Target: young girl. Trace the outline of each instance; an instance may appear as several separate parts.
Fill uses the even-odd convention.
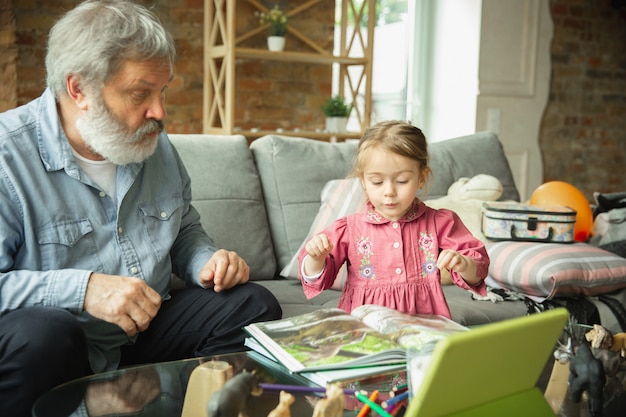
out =
[[[485,296],[484,279],[488,273],[489,259],[483,244],[471,234],[454,212],[444,209],[436,210],[428,207],[414,195],[425,185],[430,174],[426,139],[421,130],[408,123],[399,121],[385,121],[367,129],[359,144],[353,175],[359,179],[368,200],[365,211],[338,219],[329,228],[309,240],[299,255],[300,271],[305,294],[309,299],[331,286],[342,264],[347,263],[347,277],[338,306],[348,312],[361,304],[379,304],[412,314],[438,314],[450,318],[450,312],[442,290],[440,270],[449,270],[453,284]]]

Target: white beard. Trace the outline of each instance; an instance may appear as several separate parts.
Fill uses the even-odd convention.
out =
[[[148,137],[150,133],[163,131],[163,122],[159,120],[149,120],[134,132],[121,122],[110,110],[103,101],[101,96],[97,95],[90,105],[86,113],[76,120],[76,126],[83,140],[89,148],[104,158],[117,165],[123,165],[145,161],[155,150],[158,143],[158,137],[153,139]]]

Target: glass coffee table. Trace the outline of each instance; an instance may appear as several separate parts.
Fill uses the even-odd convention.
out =
[[[212,387],[199,382],[198,376],[192,377],[209,368],[222,367],[226,364],[231,366],[233,375],[245,370],[254,371],[261,383],[283,384],[296,385],[291,375],[268,368],[245,353],[237,353],[206,358],[197,358],[178,361],[142,365],[94,375],[69,382],[56,387],[39,398],[34,405],[32,415],[36,417],[91,416],[129,415],[138,416],[196,417],[200,411],[205,413]],[[266,417],[271,410],[275,408],[279,400],[279,391],[265,389],[261,397],[249,396],[248,407],[248,417]],[[290,392],[295,396],[295,402],[290,406],[291,416],[311,416],[315,402],[324,394]],[[354,396],[347,395],[345,416],[356,416],[362,405]]]
[[[198,384],[197,374],[205,369],[229,365],[234,375],[244,370],[255,371],[261,383],[298,385],[293,376],[264,365],[245,352],[206,358],[198,358],[137,366],[78,379],[56,387],[38,399],[34,406],[32,415],[36,417],[91,416],[129,415],[138,416],[197,417],[201,411],[205,414],[212,387]],[[260,397],[250,396],[248,403],[248,417],[265,417],[278,404],[279,392],[266,390]],[[315,402],[324,395],[290,391],[295,397],[295,402],[290,407],[292,416],[311,416]],[[561,395],[563,403],[558,412],[559,417],[590,417],[586,400],[574,405],[564,391]],[[352,387],[367,390],[380,389],[382,394],[393,385],[405,382],[406,373],[400,373],[394,378],[374,379],[367,384]],[[612,400],[604,407],[604,417],[621,416],[626,408],[626,393]],[[549,359],[536,387],[545,392],[549,379],[556,377],[553,373],[554,361]],[[347,395],[344,416],[355,417],[363,405],[353,396]],[[561,383],[567,391],[566,375]]]

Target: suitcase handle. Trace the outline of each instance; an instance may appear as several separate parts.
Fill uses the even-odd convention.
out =
[[[552,227],[549,227],[547,237],[543,238],[533,238],[532,241],[541,242],[548,242],[548,243],[552,241],[553,233],[554,231]],[[511,235],[511,240],[528,241],[528,238],[521,238],[517,236],[516,235],[516,228],[514,224],[512,224],[510,233]]]

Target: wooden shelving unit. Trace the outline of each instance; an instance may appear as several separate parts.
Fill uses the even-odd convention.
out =
[[[273,131],[255,131],[237,130],[235,126],[235,67],[237,58],[318,64],[339,65],[339,90],[349,102],[353,103],[353,115],[357,120],[361,131],[342,134],[336,134],[314,131],[285,131],[277,133],[284,135],[309,137],[320,140],[357,138],[370,123],[372,100],[371,94],[372,74],[373,41],[375,18],[375,0],[336,0],[341,2],[340,50],[338,55],[330,53],[293,25],[288,25],[287,32],[289,36],[294,36],[310,48],[311,52],[288,51],[276,52],[240,46],[244,41],[255,36],[265,36],[266,28],[258,27],[241,34],[237,34],[236,21],[237,4],[244,1],[252,5],[255,10],[267,12],[268,8],[256,0],[205,0],[203,131],[209,134],[242,134],[250,139],[277,132]],[[318,4],[335,5],[327,0],[309,0],[285,11],[290,21],[297,15],[305,12]],[[359,66],[361,70],[356,76],[348,70],[353,66]],[[349,14],[352,19],[349,25]]]

